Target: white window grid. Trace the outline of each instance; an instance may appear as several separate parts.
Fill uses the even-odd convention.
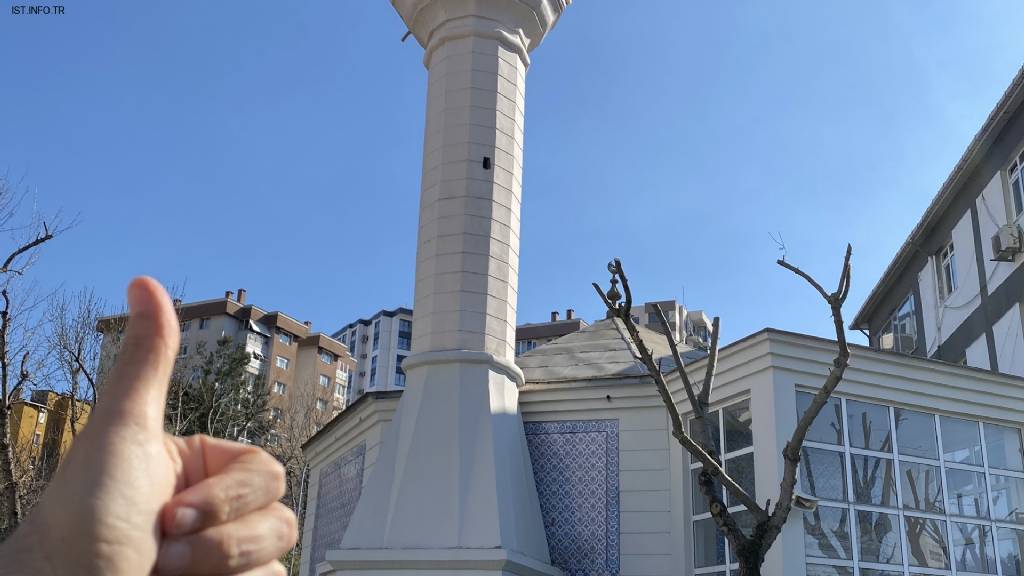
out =
[[[716,413],[718,420],[718,439],[719,447],[723,451],[719,456],[723,464],[735,458],[754,453],[755,443],[748,447],[725,453],[725,409],[745,401],[750,402],[749,396],[745,398],[734,398],[720,404],[709,407],[707,411]],[[730,543],[726,537],[724,555],[727,564],[717,565],[699,568],[693,567],[693,575],[738,575],[739,564],[731,562],[732,551]],[[698,470],[702,467],[701,463],[691,456],[687,472],[688,489],[685,494],[690,503],[691,519],[691,535],[695,536],[693,526],[699,521],[712,518],[710,511],[699,514],[693,514],[692,502],[694,488],[691,484],[694,470]],[[741,503],[726,507],[729,512],[734,514],[747,510]],[[695,538],[691,538],[689,548],[692,563]],[[727,503],[730,497],[723,485],[723,497]],[[686,423],[693,419],[689,418]]]
[[[944,301],[957,290],[958,283],[956,265],[956,256],[954,243],[950,240],[936,256],[936,270],[940,300]]]
[[[850,568],[855,576],[860,574],[860,568],[894,571],[905,575],[910,574],[956,576],[1014,576],[1003,572],[1000,551],[999,528],[1024,531],[1024,524],[995,520],[993,515],[992,476],[1003,476],[1024,479],[1024,472],[990,468],[985,435],[985,423],[1004,425],[996,422],[963,417],[959,415],[950,417],[968,421],[978,425],[983,461],[981,466],[946,461],[945,457],[940,419],[943,415],[916,408],[905,408],[933,416],[937,447],[937,460],[900,454],[896,430],[895,409],[902,408],[873,402],[866,402],[886,408],[888,412],[892,453],[853,448],[850,443],[847,407],[847,398],[833,395],[833,398],[840,400],[844,445],[805,441],[804,447],[824,449],[844,454],[847,502],[820,499],[819,506],[846,510],[852,560],[806,557],[806,563]],[[856,524],[857,510],[885,513],[896,517],[896,526],[900,536],[902,564],[878,564],[860,561],[860,537]],[[855,503],[851,461],[856,454],[880,457],[893,461],[897,505],[892,507]],[[950,569],[940,569],[911,566],[905,520],[907,516],[914,518],[926,518],[942,522],[946,530],[946,546]],[[942,490],[943,514],[904,509],[900,468],[901,462],[925,464],[938,467]],[[949,495],[945,473],[948,468],[984,473],[988,518],[961,516],[949,513],[948,501]],[[988,527],[996,573],[983,573],[958,570],[956,564],[953,523],[968,524]]]
[[[1010,206],[1015,220],[1019,220],[1024,214],[1024,171],[1021,170],[1024,165],[1024,150],[1015,159],[1010,166],[1008,170],[1008,180],[1010,184]]]

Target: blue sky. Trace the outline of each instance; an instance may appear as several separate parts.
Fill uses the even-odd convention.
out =
[[[577,0],[537,52],[528,75],[519,321],[543,321],[551,310],[573,307],[588,320],[603,315],[589,282],[608,280],[604,265],[611,256],[622,257],[639,299],[683,298],[689,306],[723,316],[723,337],[730,341],[766,326],[829,336],[828,309],[808,287],[773,263],[779,252],[768,234],[783,234],[790,260],[832,285],[846,241],[854,244],[855,277],[846,317],[855,311],[1024,60],[1024,12],[1012,1],[713,2]],[[144,273],[185,286],[187,299],[205,299],[243,285],[253,303],[313,321],[317,329],[330,330],[380,308],[411,304],[426,78],[419,45],[399,42],[406,28],[383,0],[86,2],[71,0],[62,17],[0,15],[0,169],[30,186],[41,209],[79,215],[80,224],[47,248],[34,273],[44,286],[89,287],[117,303],[129,278]]]

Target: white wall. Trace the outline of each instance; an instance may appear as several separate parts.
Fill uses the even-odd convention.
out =
[[[1015,262],[992,262],[993,253],[990,239],[996,234],[999,227],[1007,223],[1007,217],[1006,198],[1002,181],[1001,173],[997,173],[985,188],[977,200],[977,204],[979,216],[981,241],[986,272],[987,286],[990,293],[994,291],[1024,260],[1023,256],[1017,256]]]
[[[990,364],[988,352],[987,335],[983,332],[980,337],[969,346],[966,351],[966,358],[968,366],[985,369],[990,369]]]
[[[1015,303],[993,326],[993,331],[998,365],[1000,372],[1024,377],[1024,333],[1022,329],[1020,304]]]

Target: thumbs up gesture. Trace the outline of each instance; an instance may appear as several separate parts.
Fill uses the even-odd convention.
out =
[[[138,278],[128,287],[129,320],[120,356],[105,386],[104,395],[38,505],[0,549],[0,574],[54,576],[72,574],[91,576],[208,575],[235,574],[254,576],[286,574],[277,559],[292,547],[296,539],[296,520],[292,512],[278,501],[286,489],[282,465],[259,448],[204,436],[172,437],[162,430],[167,390],[179,344],[180,332],[177,318],[167,292],[152,278]]]

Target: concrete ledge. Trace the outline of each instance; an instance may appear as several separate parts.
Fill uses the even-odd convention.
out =
[[[466,350],[445,350],[419,353],[407,357],[402,363],[402,368],[407,374],[411,371],[422,366],[442,364],[486,364],[496,371],[504,373],[516,382],[517,387],[521,388],[526,384],[523,372],[513,361],[499,357],[487,352]]]
[[[446,574],[454,572],[466,572],[476,574],[506,574],[520,576],[563,576],[561,570],[518,553],[498,548],[486,549],[360,549],[327,551],[325,562],[317,565],[317,576],[344,574],[355,576],[365,574],[396,576],[400,574],[414,573],[424,576],[428,574]]]

